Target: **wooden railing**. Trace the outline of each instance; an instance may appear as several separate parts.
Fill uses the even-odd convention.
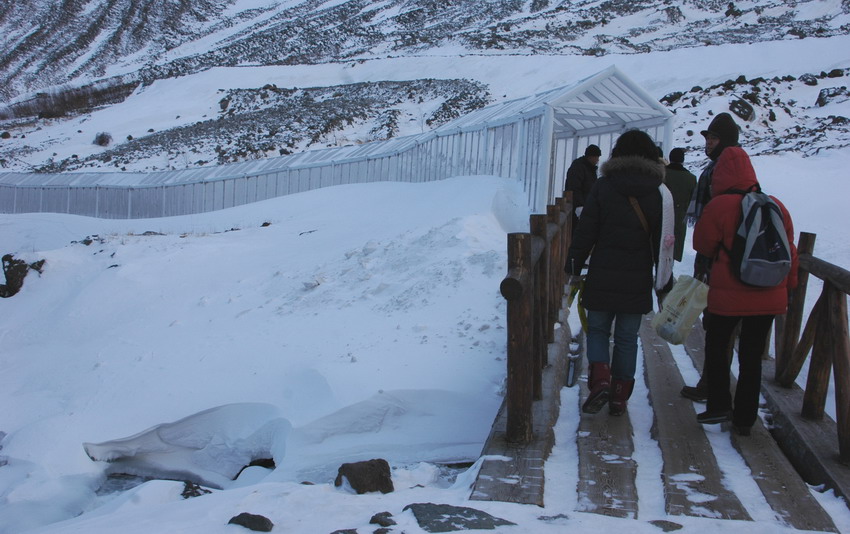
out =
[[[554,204],[547,206],[547,214],[530,215],[530,233],[512,233],[508,235],[508,274],[501,284],[501,293],[507,301],[507,323],[508,341],[507,346],[506,441],[522,445],[531,441],[533,424],[532,411],[534,401],[542,398],[542,371],[548,364],[548,344],[554,341],[556,324],[560,314],[566,279],[564,267],[572,229],[572,194],[568,192],[565,198],[557,198]]]
[[[848,332],[848,319],[847,296],[850,292],[850,271],[824,261],[812,255],[816,236],[810,233],[801,233],[798,249],[800,262],[798,287],[791,292],[788,313],[777,323],[776,350],[776,382],[785,387],[792,387],[810,351],[811,355],[801,414],[804,418],[819,420],[823,418],[829,385],[831,370],[834,374],[836,414],[840,461],[850,465],[850,336]],[[811,311],[801,335],[801,328],[809,274],[823,280],[822,292]]]

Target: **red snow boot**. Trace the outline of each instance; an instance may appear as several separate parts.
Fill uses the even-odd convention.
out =
[[[608,401],[610,391],[610,368],[608,363],[591,363],[588,378],[588,384],[589,394],[581,409],[585,413],[594,414],[599,412]]]
[[[619,416],[626,412],[627,402],[632,393],[635,380],[619,379],[612,379],[609,403],[609,414],[615,416]]]

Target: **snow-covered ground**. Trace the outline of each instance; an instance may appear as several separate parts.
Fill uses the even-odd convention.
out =
[[[505,371],[505,303],[497,288],[506,271],[506,233],[525,230],[529,214],[517,184],[498,177],[459,177],[429,184],[378,183],[330,188],[207,214],[164,219],[112,221],[53,214],[0,215],[0,250],[31,261],[47,259],[44,274],[30,273],[20,294],[0,302],[0,433],[0,532],[173,533],[239,532],[226,521],[243,511],[268,516],[279,532],[326,533],[345,528],[372,533],[371,515],[390,510],[404,533],[422,532],[404,506],[417,502],[469,505],[516,523],[497,532],[586,532],[622,528],[638,533],[660,531],[647,521],[663,518],[681,524],[684,532],[790,532],[772,515],[726,435],[707,427],[725,475],[756,522],[710,520],[666,515],[657,470],[661,455],[650,435],[651,410],[641,384],[630,405],[639,466],[640,522],[576,512],[578,390],[565,387],[555,449],[546,466],[546,507],[467,501],[475,467],[455,477],[440,465],[477,459],[500,403]],[[71,125],[60,148],[76,154],[91,149],[91,131],[110,130],[117,139],[127,134],[117,124],[153,126],[205,113],[205,95],[227,86],[318,85],[373,79],[463,76],[483,80],[510,99],[565,84],[615,63],[655,97],[732,78],[800,74],[850,66],[850,37],[744,46],[709,47],[642,56],[403,58],[346,65],[227,69],[156,83],[119,106],[91,115],[77,146]],[[754,158],[764,189],[780,198],[791,211],[797,230],[817,233],[816,256],[849,268],[847,171],[850,158],[846,151],[824,151],[806,159],[795,153]],[[224,489],[184,501],[182,483],[156,480],[123,492],[99,493],[109,463],[91,461],[82,444],[99,457],[123,444],[110,443],[160,425],[165,426],[126,445],[146,452],[127,469],[150,474],[188,468]],[[385,457],[393,468],[394,493],[357,495],[331,484],[341,462]],[[234,482],[222,468],[260,451],[274,457],[277,469],[249,468]],[[842,532],[850,532],[850,509],[830,493],[816,493]],[[680,357],[686,381],[693,384],[698,374]],[[697,171],[704,160],[690,153],[686,165]],[[810,282],[809,307],[819,293],[817,280]],[[687,273],[693,256],[687,256],[678,271]],[[676,131],[677,144],[685,145],[685,133]]]
[[[528,212],[517,184],[497,177],[461,177],[428,184],[377,183],[324,189],[209,214],[142,221],[110,221],[54,214],[0,215],[4,248],[28,260],[47,259],[44,275],[30,274],[20,294],[3,301],[0,428],[7,433],[0,453],[8,464],[0,468],[0,533],[21,532],[53,521],[40,532],[231,532],[226,520],[242,511],[266,515],[284,532],[329,532],[343,528],[366,528],[373,513],[391,511],[405,532],[420,532],[404,506],[417,501],[465,505],[474,468],[451,484],[438,465],[477,458],[501,400],[505,363],[504,301],[497,290],[506,267],[506,232],[526,229]],[[841,194],[823,198],[822,190],[845,191],[846,154],[757,158],[756,169],[770,178],[764,185],[787,202],[799,229],[817,232],[823,258],[850,266],[850,253],[837,223]],[[125,470],[154,475],[177,465],[204,476],[210,467],[229,465],[253,452],[268,451],[278,465],[273,472],[255,466],[231,483],[220,472],[204,479],[228,488],[200,498],[182,500],[182,482],[153,481],[125,492],[97,495],[108,464],[89,460],[82,444],[108,442],[221,406],[215,416],[197,417],[159,434],[159,443],[133,443],[149,452]],[[477,502],[471,505],[520,524],[503,532],[558,532],[569,529],[615,528],[617,520],[575,512],[577,389],[565,389],[557,446],[547,466],[546,508]],[[720,528],[730,531],[782,531],[724,434],[708,429],[732,485],[752,498],[745,504],[757,523],[674,517],[689,531]],[[374,458],[391,461],[396,493],[356,495],[331,485],[340,463]],[[651,410],[641,385],[631,405],[640,467],[650,473],[661,457],[650,436]],[[665,518],[659,479],[641,478],[641,519]],[[850,530],[850,511],[838,498],[818,494],[844,531]],[[810,173],[810,187],[800,188],[798,174]],[[634,531],[654,532],[656,527],[638,521]],[[698,374],[685,363],[685,378],[694,381]],[[567,516],[545,522],[536,517]]]

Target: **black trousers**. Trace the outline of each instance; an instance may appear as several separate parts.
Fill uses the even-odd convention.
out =
[[[733,424],[744,427],[751,427],[757,419],[761,379],[761,360],[767,341],[767,337],[774,319],[774,315],[744,316],[727,316],[711,314],[707,327],[705,342],[705,371],[708,389],[707,410],[713,412],[733,410]],[[730,391],[730,380],[728,350],[739,322],[741,323],[738,348],[738,359],[739,365],[738,380],[733,403]]]

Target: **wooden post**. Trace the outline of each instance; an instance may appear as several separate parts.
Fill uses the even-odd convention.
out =
[[[799,341],[790,347],[790,358],[785,362],[784,370],[780,373],[776,372],[776,380],[782,387],[791,388],[800,372],[810,350],[812,349],[815,337],[815,329],[820,320],[822,315],[821,311],[824,306],[825,297],[823,292],[813,307]]]
[[[831,346],[832,344],[830,312],[828,304],[833,297],[829,294],[838,291],[826,280],[823,288],[824,303],[828,305],[823,311],[822,315],[815,328],[815,335],[809,369],[808,379],[806,385],[801,415],[806,418],[816,420],[822,419],[825,406],[833,360]],[[844,298],[843,293],[840,298]]]
[[[555,341],[555,325],[559,319],[560,307],[565,285],[563,268],[565,259],[565,254],[562,237],[564,229],[563,222],[563,214],[559,204],[547,206],[547,217],[549,232],[549,245],[551,252],[550,264],[549,311],[549,318],[547,340],[550,344]]]
[[[785,374],[786,369],[799,339],[809,273],[806,269],[798,268],[798,286],[789,293],[789,300],[788,311],[783,319],[777,323],[776,332],[776,352],[775,379],[779,381],[781,375]],[[797,249],[798,255],[806,254],[812,255],[817,234],[801,232]]]
[[[532,437],[532,407],[533,401],[532,378],[532,358],[530,353],[533,337],[531,279],[532,235],[525,233],[513,233],[508,235],[508,253],[509,275],[502,283],[502,293],[508,301],[507,318],[508,346],[506,406],[507,410],[506,441],[513,443],[528,443]]]
[[[573,216],[574,210],[573,195],[572,191],[564,192],[564,197],[565,207],[564,212],[566,213],[567,219],[564,226],[566,249],[568,251],[571,244],[571,239],[573,227]]]
[[[572,206],[571,201],[567,198],[557,198],[556,202],[561,213],[561,221],[559,238],[560,240],[561,255],[560,264],[558,267],[558,272],[560,277],[558,285],[558,296],[559,308],[566,289],[567,275],[565,271],[565,266],[571,240],[572,216]],[[571,199],[573,193],[569,192],[568,196]]]
[[[548,352],[547,348],[549,312],[548,286],[549,276],[549,260],[551,248],[548,243],[547,236],[547,216],[534,214],[530,218],[530,226],[532,235],[539,239],[532,240],[543,245],[539,255],[536,251],[532,251],[532,260],[539,258],[533,263],[534,275],[534,282],[533,295],[534,301],[532,318],[534,325],[533,338],[533,396],[534,400],[542,400],[542,370],[548,363]]]
[[[844,292],[837,290],[830,290],[826,307],[829,325],[828,329],[831,333],[832,363],[833,363],[835,394],[836,416],[840,458],[843,463],[850,464],[850,332],[848,332],[848,316],[847,299]]]

